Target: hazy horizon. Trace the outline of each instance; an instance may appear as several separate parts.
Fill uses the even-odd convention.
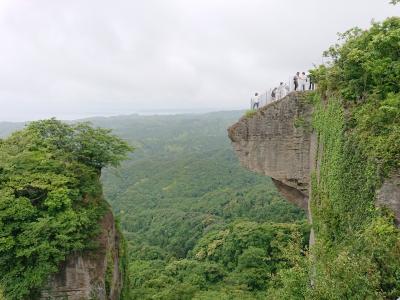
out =
[[[185,116],[202,115],[218,113],[242,112],[246,109],[209,109],[206,108],[198,110],[172,110],[144,111],[128,113],[102,114],[81,114],[52,116],[48,116],[41,118],[29,119],[13,120],[15,121],[0,120],[0,124],[3,123],[25,123],[39,120],[52,118],[56,118],[63,121],[83,121],[88,119],[105,118],[126,118],[138,116],[139,117],[146,117],[169,116]]]
[[[322,62],[322,52],[337,41],[336,34],[355,26],[367,29],[372,19],[379,21],[400,13],[400,8],[388,4],[389,0],[352,1],[304,0],[301,5],[295,0],[252,1],[238,0],[191,0],[159,0],[137,1],[118,0],[111,2],[100,0],[77,1],[23,0],[0,0],[0,107],[0,121],[23,121],[47,118],[54,116],[61,119],[77,119],[92,116],[124,115],[151,111],[182,111],[199,112],[203,111],[240,110],[248,108],[251,95],[255,92],[263,92],[286,80],[297,71],[305,71]]]

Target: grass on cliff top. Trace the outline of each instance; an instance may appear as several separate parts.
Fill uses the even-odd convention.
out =
[[[257,110],[253,109],[252,109],[251,110],[247,110],[245,113],[245,117],[248,118],[252,118],[255,114],[256,116]]]

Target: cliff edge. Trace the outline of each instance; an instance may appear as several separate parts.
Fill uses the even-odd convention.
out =
[[[310,124],[312,112],[312,106],[306,102],[306,94],[297,92],[289,95],[260,109],[251,117],[243,117],[235,124],[228,129],[229,135],[236,153],[242,165],[251,170],[272,177],[275,184],[283,196],[303,209],[308,209],[308,204],[310,181],[310,175],[314,160],[315,136],[312,134]]]
[[[294,92],[280,100],[272,103],[258,110],[252,115],[243,117],[228,129],[228,134],[233,146],[242,166],[258,173],[270,176],[281,194],[291,202],[308,211],[309,217],[311,219],[311,211],[309,201],[311,186],[310,182],[311,174],[314,170],[318,175],[318,170],[321,159],[323,145],[319,144],[317,135],[312,129],[312,124],[313,105],[307,100],[308,92]],[[375,201],[376,205],[389,208],[394,214],[397,225],[400,225],[400,174],[398,170],[391,173],[389,177],[384,180],[382,186],[376,193]]]

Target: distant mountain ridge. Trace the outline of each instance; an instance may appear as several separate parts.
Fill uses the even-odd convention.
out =
[[[67,119],[63,121],[70,122],[86,122],[84,121],[92,122],[96,125],[97,122],[100,123],[99,126],[110,121],[118,120],[118,121],[134,119],[149,118],[179,118],[184,117],[190,118],[194,116],[215,115],[213,114],[229,115],[234,114],[238,116],[238,117],[243,114],[243,110],[231,110],[233,111],[197,112],[186,112],[188,113],[180,112],[151,112],[137,113],[125,115],[105,116],[99,116],[83,118],[73,119]],[[5,137],[14,131],[21,129],[31,121],[20,122],[0,121],[0,138]]]

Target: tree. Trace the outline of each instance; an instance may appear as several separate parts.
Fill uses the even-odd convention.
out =
[[[315,70],[320,86],[319,93],[316,97],[313,124],[322,146],[319,176],[312,181],[312,196],[313,225],[318,239],[311,251],[315,259],[312,290],[307,288],[313,299],[396,299],[400,294],[400,281],[397,271],[400,267],[399,251],[400,231],[396,228],[392,216],[385,211],[375,207],[376,194],[386,177],[400,166],[400,54],[399,50],[400,34],[400,18],[392,17],[378,23],[373,23],[369,30],[354,28],[341,35],[341,43],[330,48],[325,54],[330,58],[330,63]],[[289,272],[286,283],[294,282],[299,272]]]
[[[120,162],[126,158],[126,154],[133,150],[127,143],[111,133],[111,129],[95,128],[88,123],[79,123],[75,125],[69,125],[61,122],[55,119],[50,119],[31,123],[26,129],[23,135],[31,137],[33,144],[39,147],[41,146],[54,151],[60,151],[64,155],[70,155],[72,160],[75,160],[99,171],[106,166],[118,166]]]
[[[102,167],[109,165],[117,165],[131,149],[128,144],[110,133],[110,131],[92,127],[88,124],[69,125],[53,119],[30,123],[25,129],[15,133],[0,142],[0,275],[0,284],[7,299],[30,299],[34,298],[49,275],[57,271],[60,263],[73,251],[81,251],[95,246],[91,241],[98,231],[98,221],[105,211],[105,205],[102,201],[99,174]]]
[[[335,93],[347,101],[359,102],[364,101],[367,96],[375,95],[380,99],[384,99],[388,94],[400,92],[400,88],[398,84],[400,80],[400,55],[398,50],[398,46],[400,39],[400,18],[396,17],[391,17],[382,22],[374,22],[369,30],[362,30],[359,28],[353,28],[339,35],[339,43],[331,47],[324,54],[332,62],[326,66],[322,66],[313,71],[317,79],[319,85],[323,92],[328,91],[332,94]]]

